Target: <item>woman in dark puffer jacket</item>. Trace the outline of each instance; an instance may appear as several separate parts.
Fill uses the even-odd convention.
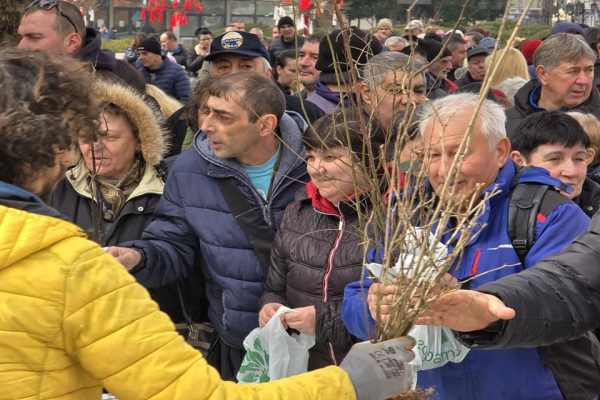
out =
[[[307,167],[311,180],[297,195],[297,202],[288,206],[275,239],[271,254],[271,265],[266,279],[265,290],[260,302],[261,311],[259,317],[260,327],[264,326],[281,305],[295,309],[298,313],[287,313],[282,316],[283,324],[303,333],[316,336],[316,344],[310,351],[308,370],[340,363],[355,340],[347,330],[341,318],[341,309],[344,289],[347,284],[362,277],[363,250],[357,208],[361,207],[363,215],[370,206],[366,193],[356,196],[357,191],[366,189],[368,175],[360,166],[363,155],[363,135],[356,115],[349,114],[346,125],[341,113],[323,116],[303,134],[308,160]],[[379,160],[378,153],[384,139],[383,133],[376,129],[372,132],[370,150]],[[353,173],[358,184],[353,184]]]

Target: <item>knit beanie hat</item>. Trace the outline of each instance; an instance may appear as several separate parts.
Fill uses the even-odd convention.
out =
[[[442,37],[439,35],[435,33],[432,32],[424,35],[423,39],[428,40],[432,40],[442,43]]]
[[[161,55],[162,50],[160,42],[155,38],[151,37],[146,39],[139,44],[137,48],[138,51],[144,51],[158,55]]]
[[[480,41],[479,46],[480,47],[488,49],[492,49],[495,47],[496,43],[496,39],[492,37],[485,37]],[[500,49],[501,47],[499,46],[498,48]]]
[[[437,41],[424,39],[420,43],[419,41],[419,45],[421,45],[425,48],[427,55],[427,61],[430,62],[439,54],[442,49],[443,45]],[[445,48],[443,53],[440,55],[440,59],[448,56],[452,56],[451,51],[447,48]]]
[[[408,24],[405,29],[407,30],[420,29],[424,29],[424,26],[421,20],[411,20]]]
[[[526,60],[526,61],[528,65],[532,65],[533,63],[533,57],[537,48],[541,45],[542,41],[542,40],[537,39],[535,40],[529,40],[525,42],[522,46],[521,51]]]
[[[296,27],[292,18],[288,16],[283,16],[285,17],[280,18],[278,22],[277,27],[280,30],[283,25],[289,25],[293,27]]]
[[[348,57],[345,52],[344,37],[340,30],[335,30],[321,40],[319,47],[319,53],[317,62],[315,68],[321,72],[319,79],[324,83],[337,83],[335,72],[334,61],[332,49],[339,68],[345,81],[349,81],[349,76],[348,72],[351,66],[348,63]],[[353,25],[347,33],[349,38],[350,56],[358,68],[363,67],[371,57],[380,53],[382,49],[381,43],[373,36],[369,33],[366,33]],[[328,36],[331,41],[332,46],[329,45]]]
[[[381,27],[386,27],[391,30],[393,30],[393,24],[390,18],[384,18],[378,21],[377,28],[378,29]]]

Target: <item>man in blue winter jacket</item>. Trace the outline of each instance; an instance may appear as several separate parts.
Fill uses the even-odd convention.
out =
[[[138,47],[139,59],[143,65],[140,69],[145,78],[146,83],[154,85],[182,103],[187,104],[191,94],[191,85],[187,72],[182,66],[177,63],[172,62],[168,59],[162,56],[162,50],[160,42],[156,38],[150,37],[142,42]]]
[[[587,228],[590,219],[575,204],[560,196],[548,210],[539,210],[535,230],[536,242],[527,254],[523,265],[513,247],[507,229],[511,185],[516,175],[515,163],[508,161],[510,145],[505,133],[505,115],[500,105],[485,99],[472,132],[470,144],[458,173],[454,194],[458,199],[479,190],[483,199],[485,194],[495,189],[502,191],[486,200],[485,212],[478,218],[475,236],[451,271],[459,282],[470,280],[468,284],[473,288],[531,267],[540,260],[559,251]],[[595,378],[596,370],[582,371],[578,366],[594,364],[591,350],[599,350],[597,339],[588,335],[572,341],[547,347],[492,350],[471,350],[461,363],[450,362],[439,368],[419,372],[417,385],[423,388],[432,387],[440,400],[461,399],[501,400],[510,399],[548,399],[577,398],[578,388]],[[422,110],[420,127],[425,149],[424,164],[428,169],[428,181],[434,193],[441,193],[454,158],[457,153],[478,100],[478,95],[466,93],[451,95],[432,102]],[[364,293],[359,282],[348,285],[345,291],[342,317],[350,332],[363,340],[369,338],[374,330],[375,300],[378,286],[369,279],[363,279]],[[559,187],[565,185],[550,176],[547,170],[534,167],[522,173],[518,182],[537,182]],[[558,192],[550,191],[547,195],[562,196]],[[445,243],[451,234],[447,233],[441,239]],[[379,259],[373,250],[373,260]],[[381,299],[380,304],[387,304],[386,299]]]
[[[282,94],[271,78],[252,72],[241,72],[225,76],[211,83],[209,89],[209,98],[200,110],[204,117],[204,122],[194,138],[194,146],[181,154],[172,167],[164,189],[164,193],[153,215],[154,220],[146,229],[141,240],[122,244],[127,247],[112,247],[107,250],[126,266],[141,284],[149,288],[167,285],[186,278],[199,260],[207,280],[206,291],[210,304],[207,315],[221,339],[221,374],[224,379],[234,379],[244,356],[243,340],[258,324],[258,306],[268,265],[261,265],[253,247],[238,224],[223,195],[218,181],[232,177],[237,190],[271,228],[277,229],[286,206],[294,201],[295,193],[308,181],[302,135],[307,123],[296,113],[285,113],[285,102]]]

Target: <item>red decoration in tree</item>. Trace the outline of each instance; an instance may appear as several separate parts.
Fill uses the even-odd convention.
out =
[[[142,7],[141,14],[141,20],[145,20],[146,18],[146,10],[143,8]]]
[[[311,0],[300,0],[300,4],[299,7],[300,11],[303,11],[309,9],[311,4]]]
[[[174,1],[173,2],[173,10],[177,10],[178,5],[178,1],[176,0]]]
[[[196,12],[196,13],[200,14],[202,9],[201,3],[199,1],[195,1],[196,5],[195,4]]]
[[[184,11],[185,13],[189,12],[192,8],[192,1],[190,0],[186,0],[184,6]]]

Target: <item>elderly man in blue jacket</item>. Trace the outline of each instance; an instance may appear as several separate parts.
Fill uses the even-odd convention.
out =
[[[557,197],[547,211],[540,208],[535,228],[536,240],[522,264],[507,231],[510,190],[516,175],[515,163],[508,161],[510,145],[505,132],[505,116],[501,106],[489,100],[484,100],[472,133],[470,144],[458,173],[455,196],[464,196],[476,190],[480,190],[482,196],[495,189],[502,192],[486,200],[485,212],[478,218],[477,227],[485,226],[465,249],[456,266],[451,271],[458,281],[466,281],[473,288],[531,267],[541,259],[558,252],[589,226],[589,219],[578,206],[554,191],[546,194]],[[547,347],[492,350],[471,350],[461,363],[448,363],[440,368],[418,372],[418,386],[425,388],[433,387],[440,400],[478,399],[482,400],[582,398],[578,388],[588,385],[590,380],[597,379],[597,369],[579,367],[594,365],[593,352],[600,350],[595,337],[585,336],[572,341]],[[448,177],[449,169],[457,153],[478,100],[478,96],[464,93],[447,96],[431,103],[423,109],[421,128],[425,149],[425,161],[432,190],[439,195]],[[342,317],[350,332],[362,339],[368,339],[374,330],[375,296],[377,284],[365,278],[363,293],[360,282],[350,284],[345,290]],[[522,173],[518,182],[538,182],[559,187],[564,185],[549,175],[548,171],[535,167]],[[448,232],[442,238],[443,243],[450,239]],[[379,259],[374,250],[372,259]],[[382,304],[388,304],[384,298]]]
[[[138,47],[139,59],[143,65],[140,69],[147,83],[155,86],[162,90],[182,103],[186,104],[190,98],[191,92],[191,84],[186,70],[180,65],[162,56],[162,50],[160,42],[155,37],[150,37],[142,42]]]
[[[194,147],[181,154],[172,167],[164,189],[164,193],[154,213],[154,220],[145,231],[141,240],[123,244],[128,248],[112,247],[107,250],[129,268],[138,281],[148,288],[167,285],[187,277],[197,261],[201,261],[207,281],[206,290],[210,304],[208,316],[222,340],[221,375],[226,379],[234,379],[244,355],[243,341],[250,331],[258,326],[258,303],[261,295],[267,266],[261,265],[253,247],[238,224],[221,191],[218,181],[232,177],[239,192],[272,229],[276,230],[286,206],[293,202],[295,194],[308,180],[302,136],[307,124],[296,112],[285,113],[285,101],[281,92],[270,78],[254,72],[240,72],[228,75],[211,83],[207,102],[201,109],[205,119],[194,139]]]

